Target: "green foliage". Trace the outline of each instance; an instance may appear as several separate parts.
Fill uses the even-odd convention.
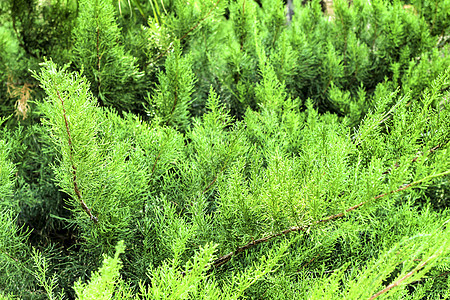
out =
[[[158,79],[159,83],[155,89],[154,96],[149,99],[150,110],[148,113],[159,119],[160,123],[168,126],[172,126],[183,131],[189,126],[189,120],[188,109],[192,101],[191,96],[193,91],[195,80],[195,76],[191,69],[191,63],[189,57],[181,57],[181,50],[178,41],[174,47],[173,53],[169,54],[165,62],[165,73],[158,73]]]
[[[239,274],[236,274],[231,282],[219,287],[216,281],[208,274],[211,270],[211,265],[217,245],[208,245],[201,247],[192,259],[181,269],[177,267],[177,259],[164,263],[156,269],[150,268],[148,275],[151,279],[152,285],[146,286],[140,283],[138,293],[134,296],[132,291],[119,276],[121,265],[119,255],[123,253],[125,248],[122,240],[116,247],[115,258],[105,257],[103,264],[99,271],[94,273],[89,283],[84,285],[80,280],[76,282],[74,288],[78,299],[193,299],[238,299],[249,286],[272,270],[286,250],[288,243],[284,243],[270,259],[261,258],[260,263]]]
[[[11,160],[16,164],[16,184],[14,190],[14,202],[20,210],[20,217],[22,224],[31,224],[36,232],[55,232],[61,226],[65,226],[61,219],[54,217],[59,216],[63,218],[68,216],[69,212],[63,205],[66,195],[62,193],[54,180],[54,174],[50,166],[56,163],[56,152],[50,139],[47,130],[39,124],[35,124],[30,126],[26,126],[16,131],[14,135],[10,140],[14,142],[13,152],[11,150]],[[40,238],[38,233],[36,241],[40,243]]]
[[[8,201],[12,194],[13,182],[12,177],[13,179],[13,174],[15,169],[14,166],[9,159],[11,149],[11,145],[6,141],[2,139],[0,142],[0,184],[1,206],[7,205],[9,201]],[[5,120],[0,120],[1,123]]]
[[[424,17],[429,25],[432,34],[440,36],[439,44],[447,41],[442,41],[442,39],[448,40],[449,21],[449,17],[450,1],[446,0],[442,1],[432,1],[414,0],[410,2],[414,5],[413,6],[414,11],[420,16]]]
[[[80,1],[79,6],[79,14],[77,20],[77,24],[73,31],[73,60],[75,64],[79,69],[83,69],[88,79],[92,84],[92,91],[99,99],[101,104],[107,106],[113,105],[120,109],[131,110],[138,105],[137,91],[140,86],[140,81],[143,75],[138,69],[136,65],[136,59],[130,55],[126,53],[124,47],[120,44],[120,29],[116,22],[114,7],[107,1],[97,0],[92,3],[92,1]]]
[[[74,286],[75,291],[78,299],[111,299],[114,293],[114,286],[119,276],[119,272],[121,267],[121,264],[119,259],[119,255],[125,251],[125,246],[123,241],[120,241],[116,247],[116,252],[113,258],[109,257],[105,257],[102,266],[99,271],[94,273],[91,278],[89,284],[84,284],[80,281],[77,281]]]
[[[7,116],[14,113],[23,120],[29,116],[29,112],[24,114],[19,113],[18,100],[22,101],[23,106],[33,110],[34,106],[27,102],[28,98],[21,97],[23,91],[30,92],[34,95],[39,94],[34,91],[35,82],[31,77],[29,71],[39,69],[39,62],[45,57],[52,57],[57,63],[66,62],[69,58],[69,50],[72,45],[70,38],[77,10],[77,0],[52,0],[48,1],[26,0],[6,0],[1,2],[0,11],[0,79],[2,83],[0,87],[0,116]],[[14,119],[10,119],[7,123],[14,123]]]
[[[30,273],[30,252],[29,247],[26,242],[29,233],[24,232],[16,223],[17,218],[16,214],[13,210],[2,208],[0,216],[0,261],[1,265],[0,288],[0,293],[8,293],[25,295],[27,291],[31,290],[36,285]]]
[[[250,1],[92,1],[30,2],[20,7],[17,1],[0,2],[0,98],[1,106],[0,143],[0,297],[11,299],[77,298],[108,299],[265,299],[370,298],[439,299],[449,297],[449,204],[450,146],[448,15],[448,1],[395,1],[335,0],[333,15],[323,15],[321,1],[293,1],[293,19],[286,19],[283,0]]]
[[[123,239],[128,233],[127,224],[131,222],[132,214],[136,213],[142,208],[142,199],[123,187],[136,185],[141,186],[146,183],[146,178],[140,178],[125,175],[124,171],[128,168],[125,158],[130,147],[127,143],[103,139],[99,131],[99,111],[95,99],[90,92],[85,78],[78,74],[68,74],[65,68],[60,69],[51,61],[46,63],[46,68],[40,75],[36,75],[40,80],[49,97],[40,107],[49,120],[44,123],[53,131],[54,142],[60,154],[60,164],[55,169],[55,175],[62,189],[73,198],[68,205],[74,210],[76,218],[75,222],[84,228],[87,239],[103,251],[114,240],[120,235]],[[100,232],[109,237],[99,244],[97,237]],[[106,154],[114,149],[114,154],[112,158]],[[93,226],[91,221],[105,220]]]
[[[59,52],[70,45],[70,33],[74,18],[74,13],[77,5],[76,1],[52,1],[40,2],[32,0],[24,0],[16,1],[10,0],[8,4],[11,11],[11,17],[14,29],[19,39],[19,44],[25,51],[28,54],[35,57],[41,57],[50,55],[55,56],[62,55]]]
[[[57,277],[55,273],[51,278],[48,278],[48,271],[49,271],[47,259],[37,250],[33,248],[32,251],[32,256],[36,270],[33,274],[36,279],[38,283],[45,291],[49,299],[54,300],[52,299],[57,299],[56,295],[54,295],[54,291],[57,285]],[[63,291],[62,291],[58,298],[63,299],[64,298]]]
[[[433,266],[437,262],[437,258],[441,256],[447,256],[449,247],[448,228],[436,228],[428,233],[420,234],[410,237],[405,237],[399,242],[389,249],[384,250],[378,257],[369,262],[364,270],[350,270],[350,274],[345,274],[346,269],[351,267],[345,264],[340,270],[336,270],[332,275],[314,286],[308,294],[308,299],[316,299],[333,295],[330,299],[341,299],[344,297],[351,299],[363,299],[375,297],[389,291],[389,297],[394,298],[402,298],[408,295],[407,285],[422,278]],[[344,282],[344,290],[341,290],[340,280]],[[415,297],[417,300],[420,294],[425,295],[420,290]],[[426,280],[430,289],[432,279]],[[386,288],[380,291],[380,286],[386,285]]]
[[[27,230],[17,224],[17,216],[19,209],[13,198],[13,192],[14,182],[13,175],[15,171],[15,167],[10,160],[12,149],[17,147],[9,131],[3,130],[0,134],[0,233],[0,297],[10,298],[6,295],[19,293],[24,289],[29,289],[35,285],[29,273],[30,262],[29,259],[29,248],[26,242],[29,234]],[[0,119],[0,125],[6,120]]]

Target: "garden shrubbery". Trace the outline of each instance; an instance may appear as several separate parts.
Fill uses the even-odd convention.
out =
[[[8,0],[0,4],[0,299],[244,299],[372,299],[379,297],[398,299],[450,298],[450,234],[449,230],[450,118],[450,1],[333,0],[333,15],[324,14],[321,1],[292,1],[293,19],[286,17],[286,4],[279,0],[192,1]]]

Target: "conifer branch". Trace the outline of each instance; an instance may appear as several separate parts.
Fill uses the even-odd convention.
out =
[[[243,35],[240,35],[240,50],[242,53],[244,46],[244,39]],[[243,1],[242,14],[242,20],[246,19],[245,18],[245,5],[246,1],[245,0]],[[239,81],[239,73],[238,71],[237,76],[238,76],[237,81]]]
[[[156,168],[158,162],[161,156],[162,152],[165,147],[167,142],[165,143],[161,146],[159,151],[155,159],[151,172],[150,178],[152,178],[154,175]],[[151,181],[149,180],[150,181],[146,184],[149,185],[150,185]]]
[[[101,66],[101,61],[103,54],[100,54],[100,43],[99,39],[100,29],[98,24],[98,20],[97,19],[96,38],[96,42],[97,60],[97,68],[98,74],[97,87],[97,91],[99,94],[100,96],[101,79],[102,77],[100,76]]]
[[[202,192],[202,194],[205,194],[213,185],[216,181],[219,175],[222,174],[226,167],[228,162],[228,159],[227,159],[221,168],[213,179],[208,185]]]
[[[183,35],[179,40],[180,41],[184,39],[204,21],[209,17],[213,10],[217,7],[220,2],[220,0],[218,0],[215,4],[205,16],[200,20]],[[171,43],[168,48],[154,59],[154,61],[156,61],[168,53],[172,47],[172,44],[174,43]],[[146,64],[149,65],[149,64],[150,63]]]
[[[326,86],[324,90],[323,94],[326,94],[331,84],[333,78],[331,77],[333,76],[330,76]]]
[[[440,146],[441,145],[438,145],[434,147],[429,150],[430,153],[434,153]],[[388,169],[382,173],[383,175],[387,174],[391,172],[392,168],[390,168]],[[418,156],[414,157],[411,161],[412,162],[416,162],[419,157],[420,156]],[[395,168],[399,168],[397,167],[401,166],[397,163],[395,163],[394,166]]]
[[[309,225],[303,226],[294,226],[277,233],[255,240],[253,240],[247,244],[243,246],[239,247],[234,251],[227,254],[217,259],[212,263],[212,267],[218,267],[228,262],[232,257],[253,247],[261,243],[271,240],[276,237],[280,236],[285,235],[291,232],[302,231],[307,231],[311,228],[322,223],[324,223],[343,217],[347,213],[357,209],[362,206],[370,202],[395,193],[399,192],[427,181],[434,178],[448,175],[450,174],[450,170],[441,173],[428,176],[420,180],[410,183],[411,184],[406,184],[399,188],[379,195],[371,199],[364,201],[345,210],[344,212],[329,216],[323,219],[318,220]]]
[[[220,0],[218,0],[215,4],[205,16],[195,25],[187,32],[180,38],[180,41],[184,39],[187,35],[198,27],[203,21],[207,19],[212,12],[217,6],[220,2]]]
[[[213,186],[216,181],[218,177],[218,176],[222,174],[226,168],[228,164],[231,153],[226,159],[221,168],[213,179],[208,185],[202,192],[202,194],[204,194]],[[233,148],[237,140],[240,136],[241,132],[233,141],[234,142],[230,145],[230,149]]]
[[[7,252],[2,249],[0,249],[0,253],[5,255],[6,256],[10,259],[17,263],[19,263],[19,260],[16,258],[12,256]]]
[[[418,266],[408,273],[403,277],[387,286],[387,287],[373,295],[369,300],[372,300],[383,294],[387,292],[391,289],[399,285],[405,280],[410,277],[415,273],[421,269],[432,259],[436,258],[436,256],[434,255],[430,257],[425,261],[419,264]]]
[[[153,165],[152,170],[151,176],[152,178],[155,171],[157,163],[161,155],[162,149],[161,149],[158,154]]]
[[[167,126],[169,125],[169,121],[173,118],[173,115],[175,111],[178,101],[178,73],[179,61],[177,57],[176,63],[177,69],[176,67],[175,81],[176,83],[174,93],[174,101],[171,109],[170,116],[167,120],[166,125]]]
[[[101,64],[100,66],[101,57],[99,51],[99,28],[97,25],[96,34],[97,32],[96,41],[97,58],[97,70],[100,71],[100,68]]]
[[[170,114],[171,118],[172,117],[176,108],[176,107],[178,100],[178,86],[175,87],[174,96],[174,100],[173,104]],[[166,125],[168,125],[168,124],[170,120],[171,119],[168,119]]]
[[[440,1],[436,0],[435,1],[435,8],[433,16],[432,25],[430,31],[432,32],[435,26],[436,20],[436,16],[438,12],[438,2]]]
[[[82,198],[82,196],[78,186],[77,179],[76,167],[73,160],[73,153],[74,153],[71,135],[68,122],[64,103],[64,99],[61,96],[58,89],[56,89],[57,94],[60,101],[61,101],[65,125],[68,138],[69,150],[69,158],[71,163],[72,171],[72,175],[73,175],[72,179],[74,191],[84,211],[89,215],[90,219],[96,223],[98,222],[98,218],[92,214],[91,209],[88,208],[88,207]]]

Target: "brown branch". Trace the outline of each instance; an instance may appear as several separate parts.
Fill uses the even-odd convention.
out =
[[[316,221],[311,224],[304,226],[297,226],[291,227],[282,231],[278,233],[267,236],[257,240],[253,240],[249,243],[236,249],[236,250],[229,253],[217,259],[212,263],[212,267],[216,268],[226,263],[234,256],[240,253],[245,251],[250,248],[261,243],[266,242],[276,237],[288,234],[288,233],[298,231],[307,231],[311,228],[322,223],[325,223],[345,216],[345,213],[355,210],[364,205],[372,201],[404,190],[424,182],[429,179],[450,174],[450,169],[444,172],[439,174],[429,176],[417,181],[404,185],[400,188],[379,195],[373,198],[353,206],[345,210],[344,212],[329,216],[323,219]]]
[[[441,145],[438,145],[434,147],[435,148],[430,149],[431,154],[432,153],[436,151],[440,146]]]
[[[163,149],[161,149],[158,154],[156,158],[153,166],[152,169],[151,177],[153,177],[153,173],[154,174],[157,163],[161,155],[161,150]]]
[[[435,257],[433,256],[431,256],[425,261],[420,264],[413,270],[406,274],[406,275],[395,282],[392,283],[388,286],[382,290],[373,295],[369,300],[375,299],[376,298],[382,294],[386,293],[386,292],[395,287],[399,285],[405,280],[410,277],[419,270],[423,268],[428,262],[430,260]]]
[[[228,165],[229,155],[228,157],[224,163],[221,168],[213,179],[208,185],[202,192],[202,194],[205,194],[213,185],[216,181],[219,175],[221,175],[227,166]]]
[[[430,153],[432,153],[436,151],[440,146],[441,145],[438,145],[434,147],[429,150]],[[382,173],[383,175],[386,174],[391,173],[389,172],[393,169],[391,168],[388,169]],[[420,156],[418,156],[414,157],[411,161],[412,162],[416,162],[419,157]],[[398,168],[400,165],[397,163],[395,163],[394,166],[396,168]]]
[[[224,168],[222,168],[219,172],[213,179],[210,183],[202,192],[202,194],[206,193],[206,191],[208,191],[215,182],[220,174],[221,174]]]
[[[14,256],[12,256],[7,252],[2,249],[0,249],[0,253],[5,255],[10,259],[16,262],[16,263],[20,263],[18,259],[13,257]]]
[[[84,201],[83,201],[81,193],[78,186],[77,179],[76,171],[77,169],[73,161],[73,153],[74,153],[71,135],[69,128],[69,124],[67,118],[66,112],[64,104],[64,100],[61,96],[58,90],[56,89],[57,94],[59,99],[60,99],[62,106],[64,120],[67,134],[68,138],[69,150],[69,158],[72,166],[72,175],[73,175],[72,179],[74,191],[84,211],[89,215],[90,219],[96,223],[98,222],[98,218],[92,214],[91,209],[89,209]]]
[[[217,6],[220,2],[220,0],[218,0],[215,4],[205,16],[194,26],[180,38],[180,41],[184,39],[188,34],[194,30],[206,19],[207,19],[212,12]]]

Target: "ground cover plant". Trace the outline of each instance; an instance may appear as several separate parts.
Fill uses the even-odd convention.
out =
[[[450,1],[420,0],[410,1],[352,0],[321,1],[239,0],[184,1],[180,0],[121,1],[97,0],[9,0],[0,2],[0,299],[443,299],[450,298],[450,213],[449,209],[450,139]]]

